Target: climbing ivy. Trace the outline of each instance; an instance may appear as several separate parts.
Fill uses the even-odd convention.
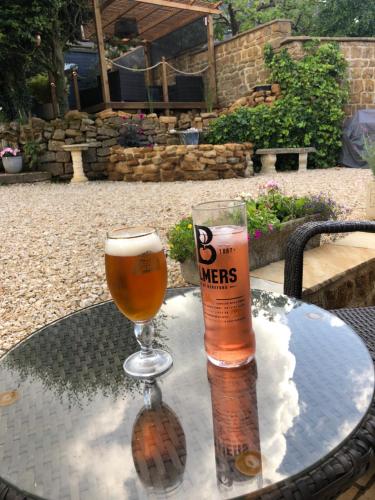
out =
[[[270,81],[280,83],[282,97],[270,106],[263,104],[253,108],[243,107],[230,114],[221,116],[211,123],[207,141],[214,143],[237,142],[253,142],[256,148],[281,147],[301,147],[314,146],[317,150],[316,155],[311,155],[311,166],[326,167],[335,166],[341,143],[341,129],[344,116],[343,108],[348,98],[348,88],[345,82],[346,62],[337,45],[311,43],[305,45],[305,56],[298,60],[294,60],[285,49],[276,54],[270,46],[266,46],[264,56],[266,65],[270,71]]]

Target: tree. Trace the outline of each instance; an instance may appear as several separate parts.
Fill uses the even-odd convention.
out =
[[[8,116],[13,117],[28,110],[30,101],[26,88],[26,79],[28,75],[41,71],[47,72],[56,82],[57,97],[61,114],[66,110],[67,102],[67,97],[64,73],[64,59],[63,55],[69,43],[75,42],[80,36],[80,26],[89,15],[89,4],[87,0],[34,0],[27,2],[23,0],[15,0],[11,2],[2,2],[2,14],[0,18],[0,61],[2,69],[0,77],[0,93],[4,110]]]
[[[370,37],[375,36],[375,2],[363,0],[321,0],[318,2],[319,6],[318,13],[311,33],[321,36],[336,36],[359,37]]]
[[[278,18],[289,19],[293,21],[293,31],[297,34],[305,34],[310,28],[312,21],[314,15],[317,11],[319,0],[225,0],[223,4],[223,14],[217,21],[217,31],[219,35],[229,31],[233,35],[245,30]]]
[[[224,0],[222,16],[217,19],[217,32],[219,36],[229,32],[233,35],[245,30],[278,18],[290,19],[293,23],[293,32],[297,35],[340,36],[375,36],[375,2],[360,0]]]

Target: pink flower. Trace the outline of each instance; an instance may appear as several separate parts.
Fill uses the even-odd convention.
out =
[[[262,235],[262,231],[258,229],[256,229],[254,235],[255,239],[259,239]]]
[[[268,228],[270,232],[273,230],[273,225],[272,224],[268,224]]]
[[[272,180],[270,180],[265,184],[265,188],[271,190],[278,190],[279,188],[279,187],[276,181]]]
[[[20,151],[19,149],[15,148],[5,147],[4,149],[0,151],[0,156],[1,158],[5,156],[6,157],[13,156],[17,156]]]
[[[139,119],[142,120],[145,118],[145,114],[141,113],[139,115]]]

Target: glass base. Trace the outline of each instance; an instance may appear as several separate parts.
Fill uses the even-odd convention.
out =
[[[143,356],[141,351],[134,353],[125,360],[123,367],[126,373],[132,377],[141,378],[150,378],[158,376],[168,371],[174,363],[171,356],[168,352],[158,349],[153,349],[151,355]]]
[[[212,357],[206,353],[207,357],[210,362],[216,366],[224,368],[237,368],[245,365],[249,363],[255,358],[255,354],[254,353],[252,354],[247,358],[239,362],[234,362],[222,361]]]

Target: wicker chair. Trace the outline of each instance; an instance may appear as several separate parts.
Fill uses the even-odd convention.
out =
[[[374,455],[375,449],[375,399],[374,397],[369,413],[361,425],[343,446],[313,470],[297,480],[292,488],[292,493],[289,489],[284,498],[296,498],[305,499],[309,498],[324,499],[334,498],[345,490],[367,470]],[[356,222],[352,221],[336,222],[314,222],[306,223],[295,231],[288,240],[285,259],[284,280],[284,294],[300,299],[302,295],[303,261],[303,254],[305,246],[310,238],[318,234],[327,234],[359,231],[375,233],[375,222],[367,221]],[[361,337],[365,343],[375,363],[375,306],[351,309],[347,308],[331,311],[352,327]]]

